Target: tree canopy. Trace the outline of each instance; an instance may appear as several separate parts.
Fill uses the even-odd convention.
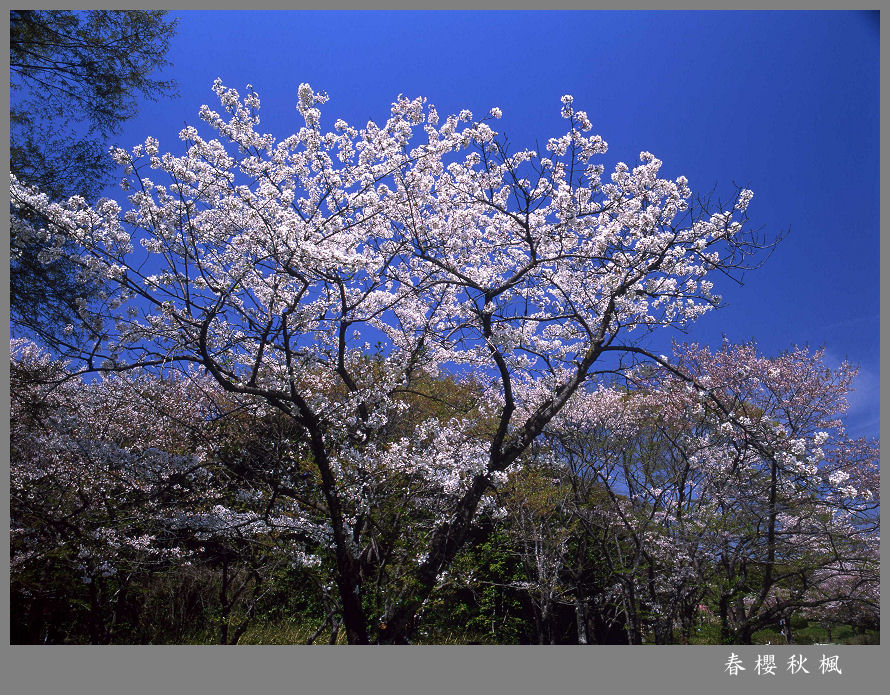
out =
[[[161,11],[120,11],[14,10],[10,12],[10,171],[19,179],[37,187],[56,200],[76,195],[95,197],[107,183],[115,165],[108,155],[109,138],[119,132],[121,123],[135,115],[139,98],[155,99],[175,94],[175,82],[154,76],[167,65],[166,57],[176,25]],[[52,263],[43,263],[46,250],[43,241],[23,233],[24,228],[13,219],[11,241],[11,314],[13,323],[49,336],[71,322],[76,313],[75,299],[95,295],[100,289],[75,281],[75,266],[60,257]]]
[[[19,179],[38,186],[55,199],[72,195],[95,196],[113,169],[106,139],[119,131],[121,123],[135,115],[139,98],[155,99],[175,94],[174,81],[155,78],[154,74],[167,65],[166,57],[175,29],[175,21],[167,20],[163,11],[116,11],[12,10],[10,16],[11,126],[11,169]]]

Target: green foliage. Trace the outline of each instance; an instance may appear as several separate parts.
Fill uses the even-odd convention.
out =
[[[112,167],[104,139],[120,130],[120,123],[136,115],[138,97],[154,99],[175,94],[173,81],[155,79],[151,75],[168,64],[165,58],[177,23],[167,20],[163,11],[119,11],[15,10],[10,12],[11,140],[11,169],[20,179],[37,186],[54,198],[78,194],[88,197],[95,194]]]
[[[793,630],[800,630],[809,627],[809,621],[807,618],[803,617],[798,614],[794,614],[791,618],[791,626]]]
[[[35,186],[55,200],[77,195],[89,199],[101,192],[115,166],[108,153],[108,138],[119,132],[122,122],[136,115],[138,98],[154,99],[175,94],[175,83],[151,76],[164,67],[176,23],[159,11],[120,11],[14,10],[10,12],[10,171],[22,182]],[[77,299],[95,299],[102,288],[85,285],[77,279],[74,264],[64,257],[48,263],[41,257],[47,242],[27,233],[27,218],[11,223],[10,303],[13,328],[24,327],[49,341],[67,324],[77,325]]]
[[[474,543],[469,544],[457,559],[452,570],[453,582],[432,596],[423,611],[416,641],[423,643],[459,643],[478,642],[488,644],[516,644],[527,641],[529,614],[520,591],[511,585],[522,580],[524,576],[521,564],[508,536],[502,531],[494,530],[489,533],[481,532]]]
[[[809,621],[796,615],[792,619],[792,643],[801,645],[822,644],[879,644],[879,632],[875,630],[858,631],[855,626],[844,624],[832,625],[830,633],[824,624],[814,621]],[[785,644],[785,637],[777,626],[755,632],[752,640],[754,644]],[[795,624],[801,626],[795,630]]]

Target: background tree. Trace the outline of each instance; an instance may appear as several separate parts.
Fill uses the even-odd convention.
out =
[[[206,610],[207,627],[221,643],[237,643],[270,588],[269,578],[286,566],[308,572],[321,561],[316,555],[327,539],[288,506],[287,496],[270,491],[263,475],[244,477],[239,468],[248,465],[269,474],[288,457],[289,447],[281,447],[268,416],[220,391],[214,381],[198,374],[161,380],[150,374],[110,375],[92,382],[71,379],[67,369],[29,341],[18,339],[11,343],[11,565],[14,641],[77,641],[86,637],[93,643],[154,639],[141,617],[154,587],[163,586],[162,575],[188,595],[187,574],[199,578],[197,595]],[[184,637],[193,637],[199,625],[189,625]]]
[[[414,624],[424,641],[482,640],[487,642],[672,643],[678,623],[685,642],[710,603],[718,614],[724,639],[739,642],[781,621],[787,640],[812,617],[829,630],[846,622],[863,631],[878,625],[879,582],[878,451],[875,441],[846,439],[831,413],[842,405],[850,373],[823,369],[819,356],[798,350],[771,360],[756,357],[752,346],[727,346],[719,353],[688,347],[677,352],[675,366],[624,387],[577,392],[513,470],[484,495],[465,544],[422,600]],[[26,340],[11,344],[11,578],[13,641],[239,641],[256,616],[319,627],[302,641],[337,640],[344,613],[335,585],[337,563],[322,484],[303,431],[292,418],[256,398],[226,392],[207,374],[113,374],[85,382]],[[454,497],[447,487],[432,484],[411,454],[431,452],[426,444],[410,445],[407,434],[429,436],[430,416],[447,433],[455,412],[473,413],[477,385],[427,377],[401,397],[417,402],[368,453],[373,459],[339,472],[345,508],[357,512],[352,538],[362,569],[362,611],[383,623],[398,602],[414,599],[404,588]],[[782,462],[774,505],[768,493],[773,460]],[[711,390],[710,396],[683,378],[681,368]]]
[[[503,524],[521,561],[524,573],[523,580],[515,584],[529,596],[534,619],[537,644],[558,644],[562,637],[557,626],[556,614],[560,604],[577,604],[577,598],[572,585],[564,581],[573,560],[574,542],[576,521],[571,516],[565,497],[571,494],[571,489],[546,466],[546,456],[540,456],[541,466],[527,467],[511,475],[509,480],[498,491],[498,501],[506,513]]]
[[[174,82],[153,77],[163,67],[176,24],[161,11],[118,11],[14,10],[10,12],[10,171],[21,180],[38,187],[54,199],[65,199],[76,194],[92,200],[109,181],[114,165],[108,154],[108,139],[119,132],[122,122],[136,115],[137,99],[174,95]],[[68,325],[77,326],[76,299],[95,297],[101,286],[83,284],[77,277],[75,265],[65,256],[55,256],[53,262],[45,263],[47,246],[68,244],[62,236],[50,239],[27,233],[29,228],[13,218],[11,226],[11,316],[14,327],[22,326],[47,339]]]
[[[106,379],[89,384],[66,378],[66,368],[21,338],[11,344],[11,436],[10,440],[11,574],[14,600],[13,622],[16,639],[59,641],[71,613],[82,600],[87,609],[90,641],[104,642],[114,638],[128,621],[126,593],[142,578],[166,566],[170,559],[178,556],[178,548],[164,522],[164,517],[214,494],[212,481],[200,474],[201,464],[193,452],[205,446],[203,422],[213,411],[198,382],[169,381],[161,384],[143,375]]]
[[[719,614],[725,641],[749,643],[753,633],[838,595],[841,576],[851,588],[849,605],[867,605],[874,579],[873,557],[878,533],[877,443],[846,438],[841,419],[855,371],[847,363],[832,371],[823,364],[823,353],[796,349],[774,358],[759,356],[754,345],[725,345],[718,352],[696,346],[677,346],[673,361],[655,372],[639,369],[624,386],[578,393],[547,429],[547,440],[575,479],[574,513],[609,564],[631,642],[639,642],[643,633],[653,633],[656,643],[672,642],[674,624],[679,623],[686,640],[702,600],[711,601]],[[598,488],[601,492],[598,505],[585,505],[585,498]]]
[[[676,371],[666,370],[658,390],[666,401],[687,401],[684,410],[692,416],[686,431],[699,435],[676,440],[690,469],[705,474],[696,492],[701,535],[716,572],[712,595],[720,615],[724,640],[736,643],[750,643],[753,632],[818,602],[810,588],[833,572],[828,568],[858,568],[868,576],[869,556],[879,528],[877,481],[879,447],[874,441],[848,439],[842,421],[856,370],[846,362],[833,370],[824,365],[824,352],[795,348],[771,359],[757,354],[755,344],[725,345],[715,352],[692,344],[676,350]]]
[[[672,642],[674,622],[682,622],[683,612],[698,602],[701,584],[692,580],[699,562],[698,533],[692,512],[700,500],[691,493],[696,484],[688,466],[675,453],[674,440],[681,435],[693,435],[682,407],[675,407],[664,395],[637,388],[612,387],[578,393],[564,411],[548,427],[546,437],[572,478],[574,495],[568,506],[584,531],[584,535],[608,567],[607,583],[613,587],[614,600],[623,614],[628,643],[640,643],[651,627],[657,644]]]

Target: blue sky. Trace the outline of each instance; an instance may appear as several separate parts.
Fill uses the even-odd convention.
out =
[[[139,116],[126,123],[116,143],[128,148],[151,135],[161,140],[161,150],[182,153],[176,135],[185,124],[201,126],[197,113],[202,103],[217,107],[210,85],[216,77],[240,91],[250,82],[262,98],[261,129],[283,139],[299,127],[295,92],[302,81],[330,94],[322,115],[330,125],[338,116],[356,124],[385,119],[396,95],[425,96],[443,113],[469,108],[479,115],[498,105],[505,115],[497,124],[516,147],[526,147],[563,133],[565,121],[559,117],[560,95],[571,93],[610,147],[603,163],[636,162],[643,149],[663,160],[662,176],[686,175],[694,192],[732,194],[734,182],[756,192],[749,211],[752,224],[769,234],[791,231],[763,268],[747,274],[743,287],[717,283],[726,305],[697,322],[686,335],[666,333],[650,344],[663,352],[672,337],[719,346],[723,334],[735,342],[754,338],[763,352],[773,355],[795,344],[824,345],[832,366],[845,358],[861,366],[847,423],[851,435],[878,436],[879,395],[879,33],[877,12],[687,12],[421,13],[183,12],[169,57],[181,97],[141,105]]]

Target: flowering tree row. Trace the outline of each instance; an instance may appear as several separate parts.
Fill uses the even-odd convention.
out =
[[[876,622],[878,601],[878,448],[875,442],[848,439],[840,421],[853,372],[846,364],[834,371],[824,368],[820,354],[796,350],[771,360],[758,356],[753,345],[725,346],[717,353],[695,346],[678,348],[671,371],[647,372],[631,385],[578,392],[516,468],[486,494],[476,524],[505,531],[522,569],[508,587],[527,598],[538,642],[562,641],[555,618],[563,605],[575,611],[579,643],[602,641],[609,630],[623,632],[627,642],[688,640],[707,606],[713,607],[725,641],[750,642],[753,632],[803,612],[828,624]],[[12,584],[39,591],[27,577],[64,569],[91,599],[91,641],[110,641],[128,592],[173,569],[192,565],[216,568],[219,641],[238,641],[280,571],[298,573],[326,614],[315,636],[328,625],[336,637],[342,606],[331,582],[337,566],[321,482],[306,454],[305,433],[255,399],[234,399],[212,379],[193,371],[188,379],[125,375],[85,383],[27,341],[12,343]],[[426,543],[451,495],[447,489],[430,487],[424,475],[407,467],[400,472],[381,455],[375,475],[353,480],[367,506],[364,525],[354,537],[375,577],[365,586],[363,608],[382,621],[405,592],[405,581],[425,559]],[[455,587],[484,588],[478,566],[464,558],[458,568],[444,572],[421,602],[421,613]],[[385,434],[391,450],[405,448],[403,433],[451,417],[450,408],[435,411],[415,403],[409,415]],[[479,387],[443,379],[425,395],[473,409]],[[710,388],[710,397],[691,387],[690,377]],[[412,627],[429,627],[422,616]]]
[[[693,345],[677,349],[671,368],[639,374],[632,389],[603,388],[577,395],[545,433],[561,465],[567,466],[575,493],[566,505],[610,563],[631,643],[640,641],[643,605],[654,623],[656,641],[668,641],[672,624],[687,626],[704,600],[716,607],[724,641],[750,643],[752,634],[805,608],[813,615],[839,599],[848,608],[866,613],[877,609],[879,517],[878,442],[848,438],[841,423],[855,371],[847,363],[832,371],[823,364],[823,353],[794,349],[772,360],[758,355],[754,345],[727,345],[715,352]],[[589,504],[592,490],[598,491],[596,505]]]
[[[315,566],[319,558],[306,552],[324,532],[281,502],[264,508],[244,502],[257,495],[254,481],[240,486],[226,450],[238,441],[231,414],[245,412],[221,393],[215,383],[205,377],[159,379],[150,375],[129,375],[85,383],[26,339],[11,342],[11,573],[13,586],[30,616],[18,615],[18,623],[30,625],[29,642],[64,639],[53,619],[44,617],[59,590],[72,601],[84,585],[90,612],[89,637],[94,643],[129,637],[123,624],[135,616],[125,615],[136,599],[127,595],[145,588],[151,579],[177,567],[223,567],[221,594],[224,608],[242,593],[252,594],[251,605],[261,596],[264,575],[279,565]],[[229,622],[223,614],[220,621],[220,640],[237,642],[238,625],[229,636]]]

